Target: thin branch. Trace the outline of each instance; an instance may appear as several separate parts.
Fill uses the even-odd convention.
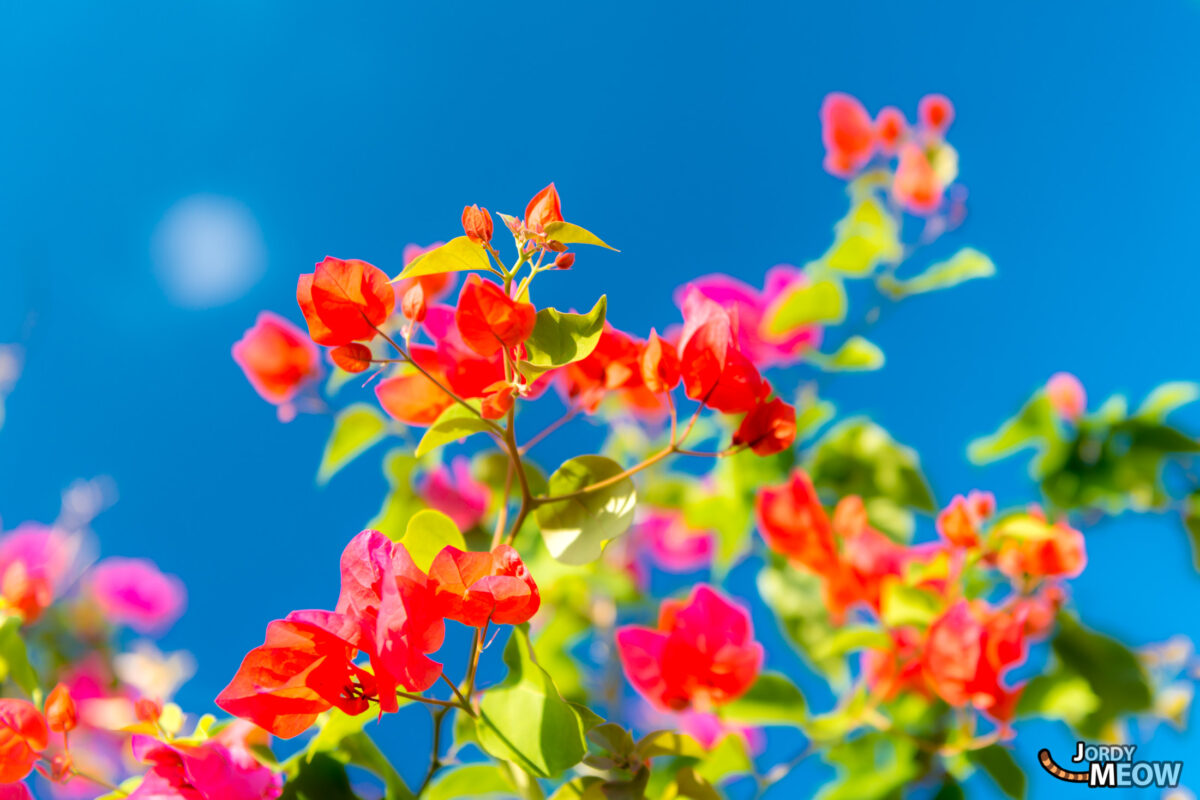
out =
[[[528,451],[575,417],[582,408],[579,404],[571,406],[561,417],[549,425],[533,437],[520,448],[519,452],[523,455],[528,453]]]

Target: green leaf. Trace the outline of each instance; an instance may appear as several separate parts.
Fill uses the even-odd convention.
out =
[[[823,659],[839,657],[853,651],[865,649],[881,649],[890,647],[892,643],[891,637],[883,631],[866,625],[852,625],[837,629],[830,637],[819,644],[814,650],[814,656]]]
[[[602,296],[587,314],[564,313],[552,308],[544,308],[538,311],[533,332],[525,343],[527,358],[519,363],[522,374],[531,380],[550,370],[585,358],[592,353],[600,339],[604,328],[606,312],[606,296]]]
[[[707,756],[707,751],[705,747],[689,735],[666,730],[651,732],[637,742],[633,751],[640,759],[647,759],[660,756],[703,758]]]
[[[920,469],[919,459],[913,450],[896,442],[885,429],[864,417],[845,420],[828,431],[809,450],[809,472],[817,488],[827,490],[837,497],[856,495],[863,498],[870,509],[872,498],[885,498],[900,506],[933,513],[937,506]]]
[[[731,776],[753,772],[754,765],[746,749],[745,740],[737,734],[727,734],[695,768],[697,774],[711,783],[717,783]]]
[[[386,436],[389,424],[383,413],[371,404],[357,403],[346,408],[336,415],[332,431],[326,444],[316,479],[323,486],[333,475]]]
[[[1072,615],[1060,612],[1057,631],[1052,641],[1052,650],[1064,671],[1081,676],[1088,682],[1094,695],[1100,700],[1100,706],[1076,725],[1076,729],[1086,737],[1099,737],[1107,726],[1123,715],[1142,712],[1152,707],[1153,693],[1146,671],[1136,655],[1119,641],[1085,627]]]
[[[1026,792],[1026,776],[1009,750],[996,744],[981,749],[969,751],[966,754],[968,760],[985,771],[1005,795],[1016,800],[1024,799]]]
[[[1021,717],[1039,717],[1063,721],[1074,727],[1100,707],[1100,700],[1095,694],[1087,680],[1079,675],[1059,670],[1048,674],[1037,675],[1027,682],[1018,702],[1017,715]]]
[[[325,717],[317,734],[309,742],[305,750],[305,758],[309,761],[319,753],[331,751],[337,749],[343,740],[350,735],[361,732],[368,723],[378,719],[378,712],[370,710],[353,716],[334,708]]]
[[[602,247],[619,252],[594,234],[578,225],[563,221],[549,222],[545,227],[545,234],[548,239],[565,244],[585,244]]]
[[[898,578],[884,581],[882,588],[880,616],[885,625],[891,628],[912,625],[923,627],[928,626],[937,616],[941,609],[942,600],[936,593],[915,587],[905,586]]]
[[[1200,490],[1192,492],[1185,500],[1184,507],[1183,520],[1191,545],[1194,565],[1196,570],[1200,572]]]
[[[950,288],[973,279],[990,277],[995,274],[995,266],[989,257],[970,247],[962,249],[946,261],[935,264],[911,279],[899,280],[889,276],[882,277],[879,282],[879,289],[895,299],[922,293]]]
[[[759,592],[768,606],[776,615],[784,633],[806,657],[807,661],[837,689],[845,684],[849,674],[845,660],[837,656],[830,656],[820,653],[826,642],[833,634],[834,629],[825,600],[820,577],[785,565],[770,565],[760,571],[757,583]]]
[[[286,780],[280,800],[360,800],[353,791],[343,763],[326,753],[319,753],[310,761],[302,760],[297,763],[297,771]]]
[[[406,547],[414,562],[421,570],[427,572],[434,558],[447,546],[452,546],[461,550],[467,549],[465,540],[454,521],[447,515],[435,509],[424,509],[417,512],[409,519],[405,533],[399,542]]]
[[[378,720],[378,712],[369,710],[354,717],[334,708],[325,717],[320,730],[307,746],[300,759],[289,760],[288,765],[293,774],[298,770],[302,775],[306,768],[324,758],[331,758],[342,764],[352,764],[367,770],[383,780],[386,789],[385,800],[413,800],[413,795],[404,783],[399,774],[363,729],[367,724]],[[336,771],[320,770],[321,780],[337,780]],[[322,795],[314,794],[310,796],[314,800]],[[401,704],[408,703],[401,699]]]
[[[624,533],[632,523],[636,499],[636,490],[631,480],[627,476],[613,483],[568,499],[539,505],[536,512],[536,519],[550,554],[561,562],[574,565],[588,564],[600,556],[606,543]],[[624,472],[619,464],[603,456],[587,455],[574,458],[564,463],[548,480],[549,497],[570,495],[592,485],[612,478]]]
[[[21,635],[22,618],[17,615],[0,615],[0,683],[11,679],[28,697],[33,698],[39,690],[39,679],[29,659],[25,643]]]
[[[551,678],[531,657],[527,630],[523,625],[514,629],[503,658],[509,667],[509,675],[503,683],[488,690],[483,696],[476,725],[480,745],[493,756],[512,761],[532,775],[542,778],[552,777],[580,762],[586,751],[583,724],[575,709],[561,697]]]
[[[714,788],[710,782],[693,767],[686,766],[679,769],[675,776],[674,785],[675,796],[692,800],[723,800],[721,794]]]
[[[914,781],[921,772],[922,766],[914,745],[907,740],[878,733],[868,734],[833,744],[825,754],[825,759],[839,768],[839,779],[825,785],[816,796],[822,800],[881,800],[900,796],[899,790]]]
[[[1046,447],[1047,443],[1057,439],[1058,435],[1053,411],[1044,393],[1040,391],[1031,397],[1016,415],[1003,423],[995,433],[973,440],[968,447],[968,457],[973,464],[980,465],[996,461],[1024,448],[1033,447],[1041,451]]]
[[[470,240],[465,235],[453,239],[441,246],[419,256],[409,263],[400,274],[392,282],[418,277],[453,272],[478,270],[487,271],[493,269],[486,251],[483,246]]]
[[[839,324],[844,320],[846,312],[846,296],[840,280],[823,279],[801,285],[787,291],[768,308],[765,316],[766,332],[773,336],[784,336],[799,328],[816,324]]]
[[[429,800],[459,800],[459,798],[481,798],[512,797],[515,789],[497,764],[468,764],[442,773],[430,784],[424,796]]]
[[[803,693],[783,674],[767,672],[762,674],[745,694],[720,708],[719,713],[723,720],[753,726],[784,725],[799,726],[807,717],[807,704]]]
[[[401,448],[396,448],[385,454],[383,471],[390,488],[379,513],[365,526],[380,531],[394,541],[399,541],[404,535],[409,518],[417,511],[423,508],[424,504],[416,495],[412,487],[412,477],[417,465],[417,460]]]
[[[870,274],[880,262],[897,262],[902,258],[903,250],[899,237],[899,224],[878,199],[867,194],[853,206],[848,214],[837,224],[835,242],[822,260],[830,269],[854,277],[863,277]]]
[[[1180,381],[1164,383],[1155,389],[1146,397],[1135,416],[1148,418],[1156,421],[1160,421],[1173,411],[1178,408],[1193,402],[1200,396],[1200,384]]]
[[[381,779],[385,786],[384,800],[415,800],[415,797],[405,784],[398,772],[370,737],[363,731],[344,738],[338,751],[349,763],[367,770]]]
[[[861,336],[851,336],[832,356],[813,351],[806,352],[806,359],[815,366],[825,371],[870,371],[882,368],[885,363],[884,353],[878,346]]]
[[[474,411],[464,408],[460,403],[455,403],[444,410],[424,434],[415,452],[416,457],[420,458],[436,449],[474,434],[491,430],[494,428],[477,413],[479,409],[479,401],[468,401]]]

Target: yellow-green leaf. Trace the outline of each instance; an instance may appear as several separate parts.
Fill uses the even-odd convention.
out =
[[[899,579],[888,579],[883,583],[881,599],[881,617],[886,626],[892,628],[909,625],[926,626],[934,621],[941,609],[942,601],[935,593],[915,587],[907,586]]]
[[[850,337],[832,356],[810,351],[805,358],[819,368],[826,371],[869,371],[881,368],[885,362],[885,355],[879,347],[864,337],[855,335]]]
[[[787,291],[768,308],[765,320],[767,333],[772,336],[784,336],[799,328],[816,324],[839,324],[844,320],[846,312],[846,299],[844,289],[840,281],[826,278],[801,285]]]
[[[388,421],[376,407],[365,403],[359,403],[350,406],[338,413],[334,420],[334,427],[326,444],[316,479],[323,486],[335,474],[353,460],[385,437],[389,426]]]
[[[39,690],[39,679],[29,659],[26,647],[21,634],[22,618],[17,615],[4,615],[0,614],[0,684],[9,679],[14,683],[32,699]]]
[[[585,244],[602,247],[617,251],[594,234],[578,225],[563,221],[548,223],[545,227],[545,233],[548,239],[565,244]]]
[[[631,480],[627,477],[608,485],[556,502],[540,505],[535,514],[548,549],[553,557],[564,563],[575,565],[587,564],[599,557],[608,541],[624,533],[632,523],[636,499],[636,490]],[[587,487],[613,478],[623,471],[619,464],[604,456],[586,455],[567,460],[550,478],[548,484],[549,497],[574,495]]]
[[[890,276],[885,276],[879,279],[879,289],[896,299],[917,294],[949,288],[972,279],[990,277],[995,274],[995,267],[991,259],[977,250],[968,247],[960,250],[948,260],[933,265],[915,277],[905,280],[900,280]]]
[[[460,236],[453,239],[437,248],[422,254],[409,263],[392,282],[423,276],[453,272],[480,270],[493,270],[487,253],[483,246],[464,236]]]
[[[432,509],[424,509],[417,512],[409,519],[405,533],[399,542],[406,547],[414,562],[423,571],[428,571],[436,555],[448,545],[463,550],[467,549],[464,537],[452,519],[442,512]]]
[[[899,236],[899,224],[878,199],[868,194],[855,204],[847,216],[837,224],[835,242],[822,260],[831,269],[852,277],[862,277],[870,274],[880,262],[899,262],[903,251]]]
[[[606,296],[602,296],[587,314],[564,313],[552,308],[545,308],[538,311],[533,332],[525,343],[527,358],[520,363],[521,372],[531,380],[550,370],[586,358],[595,348],[603,332],[606,313]]]
[[[485,432],[492,429],[491,425],[476,413],[479,409],[479,401],[468,401],[474,410],[470,410],[457,403],[448,407],[426,431],[418,445],[415,455],[420,458],[438,448],[476,433]]]

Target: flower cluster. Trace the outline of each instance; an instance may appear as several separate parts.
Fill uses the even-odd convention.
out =
[[[446,618],[476,627],[526,622],[541,604],[537,587],[516,551],[502,544],[489,553],[465,552],[449,545],[438,553],[427,573],[417,566],[404,544],[394,543],[378,531],[366,530],[352,539],[341,556],[342,589],[334,611],[300,610],[268,625],[265,643],[248,653],[230,684],[219,694],[216,704],[235,716],[241,717],[282,738],[291,738],[308,729],[320,713],[335,707],[351,715],[362,713],[374,702],[383,713],[397,711],[399,690],[421,692],[431,687],[442,674],[442,666],[428,657],[443,645]],[[370,670],[358,666],[354,660],[360,652],[369,659]]]

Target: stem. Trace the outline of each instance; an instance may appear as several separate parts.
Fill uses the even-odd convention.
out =
[[[480,411],[472,406],[447,387],[413,359],[409,353],[390,336],[385,332],[376,326],[371,326],[410,364],[414,367],[425,377],[452,399],[478,417],[498,433],[500,429],[491,421],[483,417]]]
[[[397,696],[410,700],[424,703],[430,705],[445,708],[460,708],[459,702],[445,701],[434,698],[430,698],[402,691],[396,691]]]
[[[463,709],[473,717],[474,713],[470,706],[469,702],[460,690],[458,686],[446,676],[444,672],[441,675],[442,680],[449,685],[458,699]]]
[[[565,414],[544,429],[533,437],[523,446],[518,450],[522,455],[526,454],[531,449],[576,416],[581,409],[580,405],[573,405],[567,410]]]
[[[511,459],[508,464],[504,489],[501,504],[498,513],[492,541],[492,549],[494,550],[501,540],[505,532],[509,501],[511,494],[514,472],[514,466]]]
[[[432,742],[430,764],[422,781],[416,792],[418,798],[425,792],[436,773],[443,766],[440,754],[442,722],[449,709],[439,709],[431,711],[433,726]]]

